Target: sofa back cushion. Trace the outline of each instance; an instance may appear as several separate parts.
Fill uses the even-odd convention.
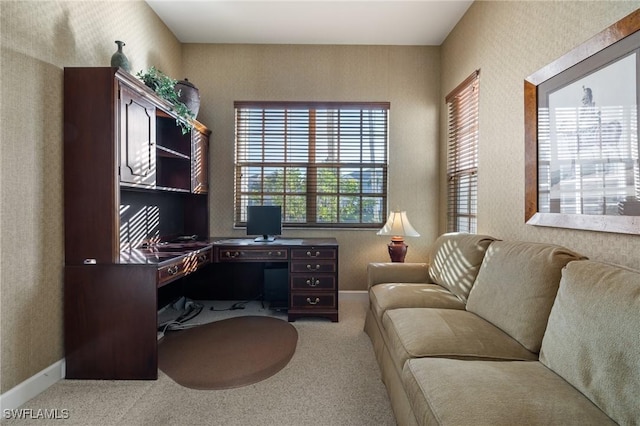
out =
[[[474,282],[487,248],[496,239],[490,236],[461,233],[448,233],[440,236],[433,245],[429,254],[429,274],[432,281],[444,287],[461,299],[465,303]]]
[[[564,271],[556,299],[551,312],[540,355],[540,361],[580,391],[618,424],[637,424],[640,420],[640,272],[613,265],[593,261],[571,262]]]
[[[560,282],[562,268],[570,261],[584,259],[584,257],[560,246],[540,243],[505,241],[496,241],[490,245],[468,299],[466,309],[482,317],[507,333],[531,352],[539,352],[548,317]]]

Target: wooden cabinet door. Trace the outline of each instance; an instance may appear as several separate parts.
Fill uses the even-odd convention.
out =
[[[151,187],[155,186],[156,170],[156,154],[155,150],[156,132],[156,121],[155,106],[141,97],[133,90],[124,85],[120,85],[120,168],[120,183],[136,186]]]
[[[208,192],[208,164],[209,138],[207,134],[200,132],[195,127],[192,131],[192,146],[191,169],[191,184],[192,192],[198,194],[203,194]]]

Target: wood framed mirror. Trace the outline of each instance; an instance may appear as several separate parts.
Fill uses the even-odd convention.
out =
[[[640,234],[640,145],[638,111],[640,93],[640,8],[524,80],[525,111],[525,223],[534,225],[619,233]]]

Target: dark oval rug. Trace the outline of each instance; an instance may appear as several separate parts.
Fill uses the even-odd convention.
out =
[[[185,387],[204,390],[233,388],[252,384],[270,377],[285,367],[295,352],[298,335],[297,330],[289,323],[280,319],[263,316],[242,316],[213,322],[189,329],[167,333],[158,346],[158,356],[159,368],[176,382]]]

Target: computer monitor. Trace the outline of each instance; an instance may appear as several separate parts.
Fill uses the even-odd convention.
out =
[[[276,236],[281,235],[281,225],[282,221],[281,210],[281,206],[262,206],[252,205],[247,207],[247,225],[246,229],[247,235],[261,235],[253,241],[260,242],[271,242],[275,240]]]

